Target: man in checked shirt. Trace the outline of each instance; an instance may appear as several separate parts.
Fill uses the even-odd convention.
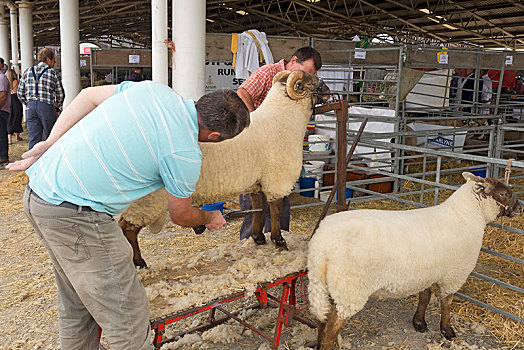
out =
[[[54,51],[48,48],[40,50],[37,57],[39,62],[38,64],[27,69],[23,74],[18,87],[17,93],[18,97],[22,103],[26,104],[26,123],[29,134],[29,149],[32,149],[35,144],[46,139],[49,136],[50,132],[56,121],[57,113],[62,107],[65,95],[63,87],[58,72],[53,69],[56,60]]]
[[[285,70],[302,70],[311,74],[316,74],[322,65],[321,57],[319,52],[310,46],[306,46],[299,49],[295,52],[289,61],[282,59],[276,63],[263,66],[257,70],[245,81],[242,84],[237,91],[237,93],[251,112],[258,108],[264,100],[272,86],[273,77],[278,73]],[[290,215],[290,201],[288,196],[283,198],[280,222],[282,230],[289,231]],[[250,237],[252,228],[253,219],[253,215],[250,214],[245,217],[240,230],[240,239],[246,239]],[[251,200],[249,195],[240,195],[239,200],[241,210],[251,209],[252,205]],[[270,221],[269,208],[266,213],[264,232],[269,232],[271,226]],[[265,204],[268,207],[267,201]]]

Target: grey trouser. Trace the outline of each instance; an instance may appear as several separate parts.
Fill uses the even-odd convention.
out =
[[[289,231],[290,221],[290,200],[288,196],[283,197],[281,212],[280,217],[280,228],[285,231]],[[251,236],[253,221],[253,214],[249,214],[245,216],[241,226],[240,233],[240,240],[247,239]],[[271,222],[269,205],[264,195],[263,200],[266,210],[266,216],[262,219],[265,220],[264,229],[264,233],[271,232]],[[247,210],[252,209],[252,202],[249,194],[244,195],[239,195],[239,205],[241,210]]]
[[[105,213],[85,210],[80,207],[75,208],[53,205],[41,199],[30,189],[26,188],[23,200],[25,213],[39,238],[46,249],[52,262],[57,283],[59,330],[61,350],[99,350],[98,325],[102,328],[103,333],[113,350],[154,349],[150,343],[149,304],[143,285],[137,277],[132,259],[132,249],[119,227],[112,217]]]

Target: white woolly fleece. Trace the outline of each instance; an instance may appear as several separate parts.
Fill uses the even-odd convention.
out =
[[[310,242],[308,256],[309,297],[312,312],[321,322],[325,322],[332,308],[332,298],[340,318],[349,318],[362,309],[370,296],[374,294],[387,297],[405,297],[419,292],[437,283],[443,296],[456,292],[463,284],[474,267],[478,257],[486,224],[496,218],[501,209],[491,198],[479,199],[474,193],[474,182],[470,181],[462,186],[442,204],[427,208],[402,211],[368,210],[357,210],[338,213],[325,218]]]
[[[234,138],[218,143],[199,143],[203,155],[201,173],[193,198],[193,203],[197,205],[214,202],[256,191],[263,191],[270,201],[289,195],[300,174],[302,163],[302,147],[304,134],[312,112],[310,94],[299,100],[290,100],[285,91],[285,84],[278,82],[273,85],[262,105],[250,115],[251,121],[250,126]],[[167,214],[167,192],[163,188],[134,202],[121,215],[132,224],[144,227],[154,223],[161,216]]]

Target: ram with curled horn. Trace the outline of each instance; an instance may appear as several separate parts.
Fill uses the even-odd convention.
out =
[[[251,194],[254,209],[262,209],[255,213],[251,235],[257,244],[265,244],[266,240],[263,232],[264,216],[263,196],[266,196],[270,206],[271,228],[271,240],[279,249],[288,249],[280,230],[280,213],[283,197],[290,194],[300,174],[302,166],[303,140],[309,119],[312,113],[312,100],[318,84],[318,77],[301,71],[283,71],[276,75],[273,81],[273,85],[263,103],[251,115],[251,125],[235,138],[218,143],[199,143],[203,156],[200,177],[193,195],[193,201],[196,205],[215,202],[236,197],[240,194]],[[137,235],[141,228],[148,226],[158,232],[166,218],[167,206],[167,193],[162,189],[136,201],[122,214],[119,222],[134,251],[133,259],[136,266],[146,267],[146,263],[141,256],[138,244]]]

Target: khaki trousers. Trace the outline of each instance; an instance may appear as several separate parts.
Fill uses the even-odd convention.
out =
[[[99,350],[98,325],[102,328],[104,334],[113,350],[152,349],[149,319],[150,313],[148,300],[143,286],[136,274],[132,259],[132,249],[115,220],[106,213],[82,210],[82,207],[73,208],[54,205],[39,198],[28,186],[24,194],[24,211],[39,238],[46,249],[53,265],[57,286],[60,345],[63,350]]]

